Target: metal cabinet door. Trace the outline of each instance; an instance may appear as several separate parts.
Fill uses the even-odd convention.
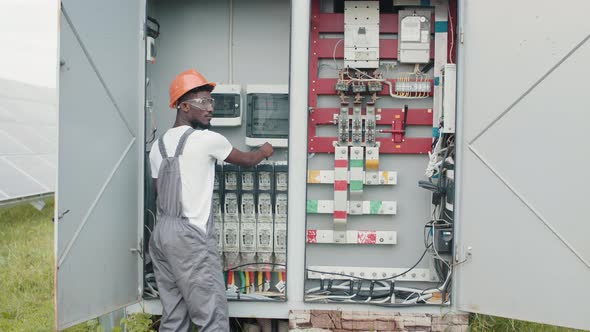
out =
[[[590,22],[587,18],[590,2],[577,0],[555,2],[543,1],[465,1],[460,1],[462,33],[459,63],[459,112],[461,125],[458,129],[458,196],[459,260],[468,259],[458,267],[456,305],[462,310],[584,329],[590,329],[590,307],[586,300],[590,295],[587,285],[590,278],[590,220],[588,216],[587,169],[590,162],[589,149],[586,142],[590,113],[590,100],[586,82],[590,74]]]
[[[58,175],[55,240],[57,270],[56,293],[58,329],[63,329],[135,302],[140,298],[139,253],[139,229],[143,198],[143,165],[145,48],[143,38],[145,15],[145,0],[122,1],[112,0],[90,1],[62,0],[61,7],[59,94],[59,130]]]

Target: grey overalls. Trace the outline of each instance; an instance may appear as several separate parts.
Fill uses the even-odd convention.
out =
[[[173,157],[168,157],[163,142],[163,135],[159,141],[159,149],[163,160],[159,170],[157,190],[158,189],[157,205],[160,218],[152,234],[149,246],[158,288],[163,308],[163,314],[159,331],[186,332],[191,331],[190,320],[199,327],[199,332],[229,332],[229,326],[226,296],[221,264],[217,248],[217,241],[213,221],[213,213],[211,213],[207,225],[207,233],[195,225],[191,224],[183,213],[181,197],[182,193],[179,158],[182,153],[188,136],[195,130],[190,128],[182,135]]]

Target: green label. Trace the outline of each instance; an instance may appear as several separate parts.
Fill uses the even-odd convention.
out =
[[[306,207],[307,213],[317,213],[318,209],[318,201],[316,200],[307,200],[307,205]]]
[[[370,204],[370,213],[373,214],[378,214],[381,209],[382,205],[382,202],[380,201],[371,201]]]
[[[350,191],[362,191],[363,189],[363,181],[361,180],[351,180],[350,183]]]
[[[363,168],[363,160],[351,160],[350,163],[351,169],[352,167],[359,168]]]

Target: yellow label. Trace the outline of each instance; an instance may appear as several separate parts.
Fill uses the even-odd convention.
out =
[[[400,149],[401,147],[401,145],[396,145],[395,148]]]
[[[394,117],[396,118],[394,119],[399,119],[400,117],[401,116],[396,114]]]
[[[366,170],[369,171],[375,171],[379,169],[379,161],[378,159],[376,160],[366,160]]]
[[[318,170],[312,170],[308,171],[308,177],[307,182],[310,183],[320,183],[320,171]]]
[[[388,184],[389,183],[389,179],[388,172],[386,171],[384,171],[381,173],[384,181],[384,184]]]

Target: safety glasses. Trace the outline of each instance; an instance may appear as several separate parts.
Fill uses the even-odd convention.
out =
[[[213,108],[215,105],[215,99],[211,98],[197,98],[184,101],[190,104],[195,107],[202,109],[208,109],[209,107]]]

